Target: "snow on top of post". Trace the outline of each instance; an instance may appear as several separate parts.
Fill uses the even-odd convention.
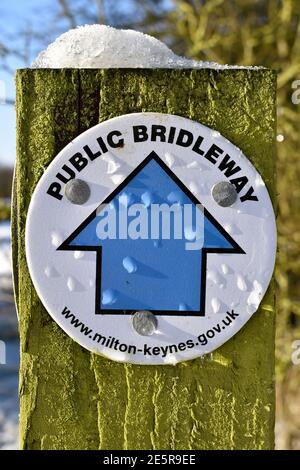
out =
[[[178,56],[171,51],[164,43],[149,35],[132,30],[121,30],[103,25],[87,25],[70,30],[59,37],[49,45],[47,49],[40,53],[32,65],[33,68],[211,68],[215,69],[234,68],[251,68],[246,67],[222,65],[212,62],[197,61]]]

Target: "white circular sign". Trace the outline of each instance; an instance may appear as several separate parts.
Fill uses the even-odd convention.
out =
[[[26,253],[31,276],[38,294],[46,309],[66,333],[87,349],[117,361],[144,364],[173,364],[209,353],[231,338],[248,320],[257,309],[269,284],[274,267],[276,247],[276,230],[274,214],[268,191],[261,177],[241,151],[216,131],[191,120],[172,115],[153,113],[138,113],[118,117],[102,123],[83,133],[62,150],[50,165],[39,182],[31,201],[26,225]]]

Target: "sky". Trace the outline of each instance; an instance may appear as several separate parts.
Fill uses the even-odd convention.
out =
[[[0,69],[0,139],[1,143],[0,152],[0,165],[14,165],[16,152],[15,147],[15,110],[13,106],[3,104],[5,97],[12,99],[15,97],[15,84],[13,74],[9,74]],[[0,42],[2,36],[12,36],[11,43],[15,47],[19,46],[18,42],[17,33],[21,28],[25,28],[29,21],[34,25],[38,20],[36,11],[41,4],[40,0],[1,0],[0,7],[0,17],[1,21],[0,32]],[[25,66],[20,60],[12,59],[10,63],[11,68],[15,69],[21,67]],[[44,0],[44,4],[46,7],[49,2]]]

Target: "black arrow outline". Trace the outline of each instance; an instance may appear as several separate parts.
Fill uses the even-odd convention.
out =
[[[246,253],[225,230],[182,182],[160,158],[153,150],[130,174],[100,205],[108,205],[128,184],[151,160],[155,160],[160,166],[180,188],[195,205],[200,205],[204,215],[221,233],[224,237],[232,246],[232,248],[202,248],[202,263],[201,274],[200,297],[200,307],[199,311],[156,310],[150,310],[153,314],[179,316],[205,316],[206,288],[207,253],[221,253],[244,254]],[[97,215],[97,209],[95,209],[57,249],[57,251],[91,251],[96,252],[96,257],[95,310],[95,314],[103,314],[118,315],[123,314],[130,315],[134,312],[133,310],[101,309],[101,279],[102,257],[102,246],[97,247],[93,246],[70,246],[70,244],[79,234]],[[96,306],[100,305],[100,309]]]

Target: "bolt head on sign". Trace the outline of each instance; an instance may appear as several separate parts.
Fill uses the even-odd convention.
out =
[[[231,338],[249,319],[257,309],[266,291],[273,272],[276,247],[276,231],[274,213],[268,192],[260,175],[242,152],[218,132],[196,122],[178,116],[155,113],[139,113],[120,116],[99,124],[80,135],[57,155],[40,180],[31,201],[26,225],[26,253],[31,276],[38,294],[48,312],[67,334],[87,349],[117,361],[144,364],[173,364],[209,353]]]

